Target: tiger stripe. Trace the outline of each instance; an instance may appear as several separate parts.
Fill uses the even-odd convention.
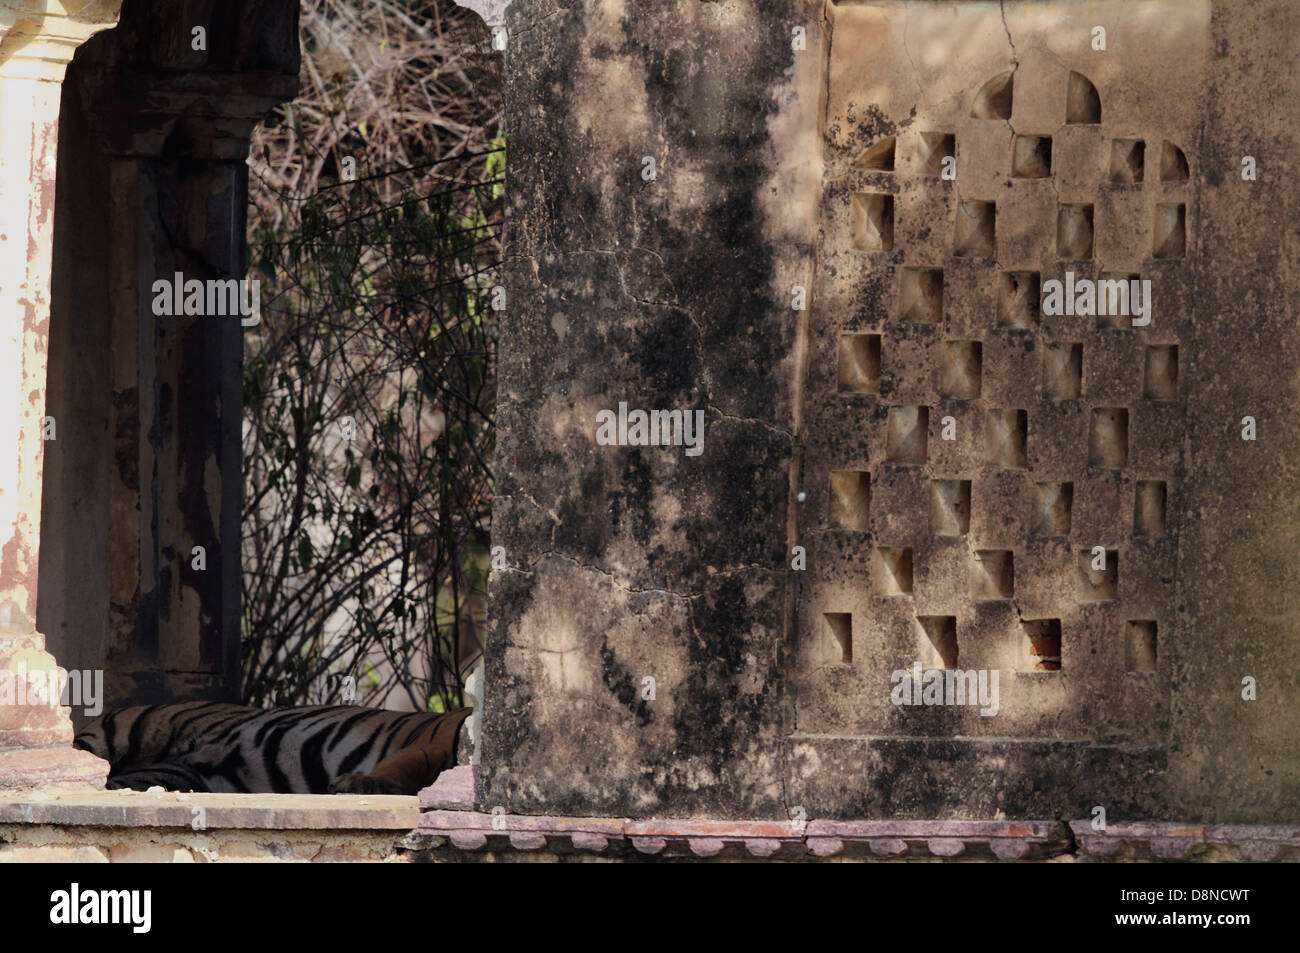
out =
[[[104,714],[81,731],[73,744],[110,762],[109,787],[249,793],[316,793],[345,792],[414,794],[432,782],[439,772],[454,765],[459,728],[472,709],[442,713],[403,713],[349,706],[313,706],[269,710],[212,702],[188,702],[176,704],[134,707]]]

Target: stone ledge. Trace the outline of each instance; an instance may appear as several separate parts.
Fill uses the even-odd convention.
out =
[[[404,796],[159,793],[85,790],[62,792],[32,792],[0,796],[0,824],[22,824],[91,827],[164,828],[193,828],[196,808],[202,808],[204,829],[279,830],[386,830],[408,832],[415,828],[419,816],[418,799]]]
[[[1205,860],[1300,862],[1300,826],[1232,825],[1191,825],[1174,822],[1128,822],[1108,823],[1104,831],[1095,831],[1088,820],[1071,821],[1070,827],[1081,858],[1104,861],[1147,860]]]
[[[406,835],[405,850],[443,850],[480,854],[587,855],[597,858],[694,859],[725,858],[756,859],[994,860],[1157,861],[1300,861],[1300,826],[1207,825],[1172,822],[1115,822],[1095,832],[1089,820],[963,821],[873,820],[815,820],[807,823],[731,820],[633,820],[629,818],[507,815],[440,807],[420,813],[419,804],[473,804],[473,771],[467,768],[449,772],[417,798],[387,796],[145,793],[88,789],[0,794],[0,826],[14,830],[114,828],[193,831],[196,808],[202,808],[205,831],[376,831]]]
[[[66,745],[61,747],[0,749],[0,792],[10,792],[9,797],[21,797],[20,792],[29,792],[34,788],[102,789],[107,777],[109,764],[90,753]]]
[[[832,857],[868,857],[880,859],[956,858],[1018,860],[1044,859],[1067,853],[1073,844],[1068,827],[1059,821],[814,821],[800,826],[790,822],[682,820],[634,821],[628,819],[509,815],[434,809],[420,815],[419,833],[442,838],[455,849],[470,851],[510,849],[517,851],[546,851],[554,853],[637,854],[654,857],[814,859]]]

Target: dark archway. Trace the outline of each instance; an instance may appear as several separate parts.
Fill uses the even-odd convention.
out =
[[[57,423],[57,439],[46,443],[38,623],[48,635],[50,649],[65,668],[105,668],[106,705],[194,698],[234,699],[238,687],[240,528],[241,317],[154,316],[152,286],[158,278],[238,279],[244,276],[248,140],[256,123],[298,89],[297,0],[186,1],[126,0],[118,26],[86,43],[69,66],[63,89],[55,228],[47,412]]]

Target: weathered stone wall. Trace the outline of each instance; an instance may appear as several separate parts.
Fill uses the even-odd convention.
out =
[[[727,3],[517,0],[508,13],[509,308],[502,326],[495,538],[509,567],[493,573],[480,804],[519,813],[848,817],[1092,816],[1262,822],[1291,818],[1299,800],[1295,509],[1289,393],[1300,356],[1287,309],[1296,292],[1282,257],[1295,209],[1296,13],[1287,3]],[[1042,286],[1072,270],[1076,278],[1138,277],[1151,280],[1151,322],[1041,314]],[[999,712],[892,704],[893,672],[922,666],[999,672]],[[598,442],[598,411],[631,408],[705,411],[704,451]],[[1242,156],[1258,160],[1258,179],[1242,179]],[[1244,415],[1256,418],[1257,440],[1242,440]],[[792,547],[806,548],[806,569],[792,568]]]

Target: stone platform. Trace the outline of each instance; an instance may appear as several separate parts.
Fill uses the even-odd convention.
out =
[[[1157,822],[1116,822],[1097,832],[1089,820],[815,820],[655,819],[518,815],[483,809],[474,802],[472,770],[464,766],[448,773],[419,797],[317,795],[192,794],[81,790],[27,793],[0,798],[0,862],[445,862],[499,860],[538,861],[710,861],[714,860],[998,862],[1300,861],[1300,826],[1210,825]]]

